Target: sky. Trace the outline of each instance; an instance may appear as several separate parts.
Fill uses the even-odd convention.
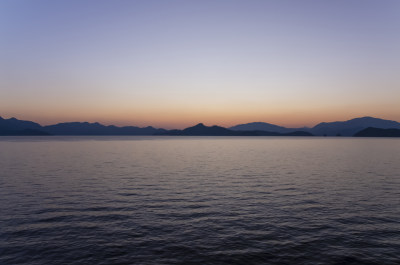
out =
[[[147,126],[170,128],[183,128],[202,122],[208,125],[232,126],[237,124],[260,121],[286,126],[312,126],[323,121],[345,120],[363,116],[370,116],[400,121],[400,0],[337,0],[333,1],[315,0],[136,0],[92,0],[0,0],[0,116],[36,121],[43,125],[73,121],[100,122],[104,124]]]

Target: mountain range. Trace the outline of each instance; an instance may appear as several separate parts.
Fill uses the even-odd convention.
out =
[[[150,126],[142,128],[133,126],[118,127],[116,126],[106,126],[99,123],[78,122],[62,123],[54,124],[56,125],[42,126],[36,122],[18,120],[17,118],[4,119],[0,116],[0,135],[72,135],[151,135],[167,131],[163,129],[157,129]]]
[[[310,133],[301,131],[297,131],[286,133],[282,133],[266,131],[258,130],[237,131],[218,126],[206,126],[200,123],[196,125],[182,130],[170,130],[165,132],[157,133],[155,134],[160,135],[180,135],[191,136],[189,135],[196,136],[314,136]]]
[[[395,121],[388,120],[370,117],[362,117],[345,121],[327,122],[322,122],[311,128],[304,127],[302,128],[287,128],[267,123],[259,122],[237,125],[229,129],[242,131],[249,130],[267,130],[272,132],[276,132],[285,133],[296,131],[305,131],[317,136],[352,136],[358,132],[369,127],[379,128],[384,129],[400,129],[400,123]]]
[[[400,122],[370,117],[355,118],[347,121],[327,122],[323,122],[311,128],[306,127],[300,128],[288,128],[263,122],[256,122],[237,125],[229,128],[225,128],[220,126],[206,126],[201,123],[195,126],[180,130],[168,130],[160,128],[149,127],[140,127],[130,126],[120,127],[112,125],[106,126],[99,123],[77,122],[62,123],[46,126],[42,126],[36,122],[19,120],[15,118],[5,119],[0,116],[0,135],[180,135],[239,136],[310,136],[314,135],[319,136],[352,136],[370,127],[378,129],[396,129],[400,130]]]

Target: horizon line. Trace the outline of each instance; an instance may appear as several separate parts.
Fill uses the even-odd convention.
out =
[[[213,126],[217,126],[225,128],[229,128],[234,127],[240,125],[255,123],[263,123],[290,129],[297,129],[308,128],[310,129],[322,123],[344,122],[356,119],[369,118],[378,119],[395,122],[399,122],[399,121],[388,119],[378,117],[368,116],[360,116],[362,117],[357,117],[346,120],[324,121],[319,122],[313,126],[290,127],[262,121],[256,121],[244,123],[240,123],[230,126],[222,126],[217,124],[207,125],[209,127]],[[38,122],[31,120],[20,119],[13,116],[9,118],[5,118],[5,117],[0,115],[0,119],[8,120],[13,119],[21,121],[33,122],[38,124],[43,127],[55,125],[60,124],[77,123],[98,124],[104,126],[112,126],[120,128],[127,127],[131,127],[144,128],[151,127],[157,129],[165,129],[167,128],[153,126],[153,125],[142,126],[132,125],[123,125],[107,124],[96,121],[92,122],[88,121],[80,121],[60,122],[44,125]],[[198,122],[194,122],[192,126],[184,127],[178,129],[183,129],[187,128],[201,124],[205,125],[207,123],[200,121]],[[177,128],[168,129],[168,130],[177,129]]]

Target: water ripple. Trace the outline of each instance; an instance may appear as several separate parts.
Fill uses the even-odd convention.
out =
[[[332,139],[316,140],[269,138],[194,138],[176,137],[169,140],[156,138],[135,140],[135,136],[124,141],[105,136],[104,140],[92,139],[10,142],[0,140],[0,264],[41,264],[219,264],[332,264],[400,264],[400,151],[400,142],[395,140]]]

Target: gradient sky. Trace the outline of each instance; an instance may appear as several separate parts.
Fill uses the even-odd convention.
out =
[[[75,121],[97,121],[107,124],[183,128],[199,122],[226,126],[256,121],[262,121],[287,126],[311,126],[321,121],[343,120],[363,116],[372,116],[400,121],[400,1],[394,0],[291,0],[261,1],[241,0],[196,0],[89,1],[83,0],[0,0],[0,116],[34,120],[44,125],[58,122]]]

